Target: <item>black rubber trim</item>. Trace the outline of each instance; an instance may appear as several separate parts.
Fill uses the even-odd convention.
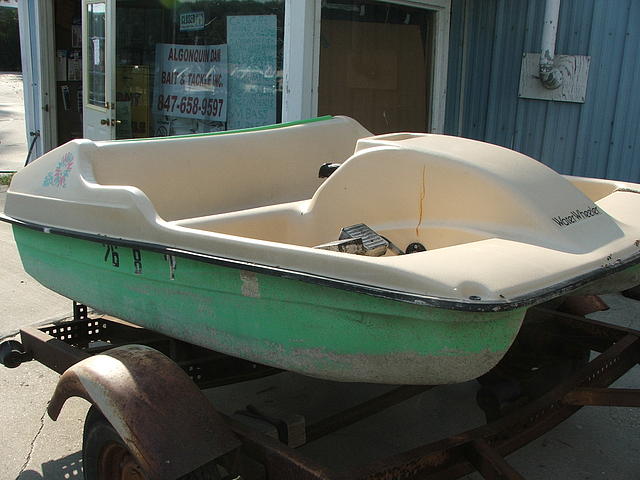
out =
[[[150,243],[67,230],[35,224],[12,218],[0,212],[0,220],[19,226],[47,233],[86,240],[98,243],[107,243],[119,246],[130,247],[203,262],[220,266],[250,271],[348,291],[413,304],[467,312],[501,312],[514,310],[540,303],[569,293],[587,284],[626,269],[640,262],[640,252],[626,261],[603,267],[588,273],[533,292],[527,295],[499,302],[475,300],[463,301],[448,298],[410,293],[363,284],[277,267],[228,258]]]

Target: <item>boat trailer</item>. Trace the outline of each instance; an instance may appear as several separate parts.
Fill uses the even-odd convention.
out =
[[[15,367],[26,361],[35,360],[63,375],[49,407],[50,414],[54,419],[68,396],[79,395],[93,403],[112,423],[125,422],[143,439],[139,441],[126,439],[135,464],[144,464],[144,479],[206,478],[185,476],[175,473],[203,465],[203,448],[190,447],[196,443],[211,449],[217,465],[225,465],[210,478],[249,479],[255,478],[309,480],[455,479],[477,470],[486,479],[524,479],[504,458],[551,429],[585,406],[609,406],[640,407],[640,389],[609,388],[611,384],[640,362],[640,331],[612,325],[573,314],[539,307],[530,309],[521,351],[534,352],[536,366],[517,353],[506,357],[505,368],[499,368],[479,380],[482,385],[477,401],[486,413],[488,424],[350,470],[337,472],[307,457],[293,447],[312,442],[426,391],[435,386],[402,386],[321,420],[300,427],[300,422],[254,410],[249,415],[274,425],[278,438],[273,438],[237,419],[219,414],[209,403],[208,412],[198,411],[201,401],[196,394],[188,396],[189,382],[199,390],[278,374],[278,370],[194,346],[111,317],[90,318],[86,306],[74,304],[74,319],[37,327],[22,328],[19,341],[11,340],[0,343],[0,359],[6,367]],[[108,356],[111,350],[113,358],[123,358],[129,368],[125,376],[137,378],[135,387],[144,389],[140,398],[161,399],[170,405],[172,422],[172,441],[158,438],[157,416],[163,407],[145,413],[145,403],[132,408],[130,398],[118,399],[119,392],[100,396],[94,388],[87,386],[87,376],[77,370],[94,359]],[[570,367],[564,377],[550,385],[538,381],[549,372],[544,363],[557,372],[563,359]],[[176,438],[191,445],[178,451],[175,470],[160,465],[172,446],[180,446]],[[98,377],[108,375],[109,365],[104,363],[92,370]],[[181,375],[168,374],[172,364],[184,371],[186,380],[173,380]],[[163,355],[171,359],[157,371],[155,355]],[[169,397],[178,398],[182,408],[176,410]],[[555,359],[564,344],[574,351],[559,353],[561,360]],[[545,345],[546,356],[536,346]],[[128,458],[118,451],[120,462]],[[589,360],[591,351],[600,353]],[[154,421],[145,422],[144,415]],[[196,423],[189,416],[198,416]],[[117,381],[114,390],[122,386]],[[539,372],[536,379],[531,372]]]

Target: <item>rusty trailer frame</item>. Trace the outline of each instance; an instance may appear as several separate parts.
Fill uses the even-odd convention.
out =
[[[553,322],[565,338],[600,354],[541,396],[486,425],[347,471],[337,472],[308,458],[286,444],[253,429],[233,418],[225,418],[241,442],[240,452],[259,464],[267,478],[299,480],[331,480],[454,479],[477,470],[484,478],[517,480],[525,478],[509,465],[505,457],[555,427],[584,406],[613,406],[640,407],[640,389],[616,389],[608,386],[640,362],[640,331],[616,326],[574,315],[537,307],[531,310],[539,320]],[[5,361],[14,364],[33,359],[60,373],[80,361],[118,345],[135,343],[151,346],[173,359],[201,389],[258,378],[280,372],[274,369],[200,348],[144,329],[110,317],[90,318],[84,305],[74,305],[74,320],[35,328],[27,327],[21,330],[22,347],[4,353]],[[403,386],[305,427],[307,444],[428,390],[433,386]]]

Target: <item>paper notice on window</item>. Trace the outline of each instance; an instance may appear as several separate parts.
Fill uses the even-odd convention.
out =
[[[153,114],[186,118],[225,122],[227,117],[227,45],[200,45],[156,44],[156,64],[154,76]]]
[[[242,16],[227,16],[227,38],[230,68],[229,79],[229,98],[230,106],[227,124],[228,129],[244,128],[277,123],[277,17],[273,15],[240,15]]]
[[[98,37],[94,37],[92,38],[93,48],[93,63],[96,67],[97,66],[101,64],[100,38]]]

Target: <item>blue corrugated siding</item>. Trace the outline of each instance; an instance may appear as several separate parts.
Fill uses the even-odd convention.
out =
[[[637,86],[640,80],[640,0],[562,0],[556,48],[558,54],[583,55],[591,56],[586,102],[581,104],[523,99],[517,97],[522,54],[539,51],[545,1],[541,0],[453,0],[452,13],[448,97],[445,127],[447,133],[483,140],[515,149],[540,160],[562,173],[598,177],[640,181],[640,166],[636,160],[640,152],[640,93]]]
[[[484,133],[486,124],[489,92],[491,76],[491,55],[484,56],[468,55],[466,51],[463,63],[463,68],[465,91],[463,95],[461,119],[463,131]],[[467,14],[469,18],[474,20],[471,28],[467,27],[467,37],[465,43],[469,45],[484,45],[488,52],[492,52],[495,26],[495,17],[492,13],[495,8],[496,0],[489,0],[485,2],[473,2],[468,5]],[[467,86],[471,82],[477,95],[467,95]]]
[[[628,17],[625,44],[622,61],[622,68],[617,93],[615,112],[613,123],[615,127],[612,134],[606,173],[607,176],[636,179],[640,178],[640,133],[640,15],[640,2],[632,1]]]
[[[452,0],[452,4],[450,24],[449,55],[449,79],[447,87],[448,94],[447,99],[447,114],[445,117],[445,131],[450,132],[457,131],[460,118],[462,96],[459,94],[462,87],[462,67],[465,37],[464,22],[465,18],[463,4],[463,0]]]

